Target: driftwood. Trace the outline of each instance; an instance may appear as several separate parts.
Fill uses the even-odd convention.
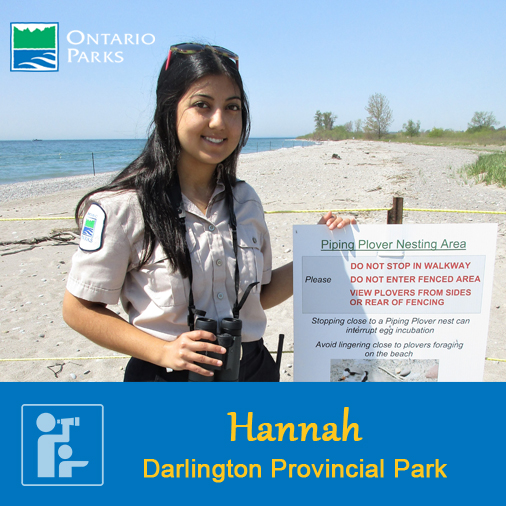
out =
[[[8,241],[0,242],[0,247],[6,246],[19,245],[27,245],[31,247],[29,247],[14,251],[10,251],[0,254],[0,256],[4,256],[13,254],[24,251],[28,251],[33,249],[39,244],[45,242],[52,241],[58,243],[68,243],[73,241],[79,236],[73,232],[69,231],[58,231],[60,232],[55,232],[48,236],[26,239],[15,241]]]

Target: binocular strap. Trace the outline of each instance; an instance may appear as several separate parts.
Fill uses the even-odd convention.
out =
[[[190,286],[188,306],[188,314],[187,321],[190,331],[194,331],[195,320],[196,316],[205,316],[206,312],[195,308],[192,286],[193,282],[193,273],[192,269],[191,258],[186,240],[186,225],[185,221],[186,215],[184,208],[179,180],[176,173],[175,182],[170,191],[170,200],[177,214],[182,235],[185,240],[184,247],[186,260],[189,270],[189,282]],[[253,282],[248,286],[239,303],[239,297],[240,277],[237,257],[238,257],[237,223],[232,190],[229,181],[224,181],[225,185],[225,197],[229,213],[229,224],[231,231],[235,261],[235,271],[234,276],[236,299],[232,309],[233,317],[239,319],[239,313],[251,291],[260,281]]]

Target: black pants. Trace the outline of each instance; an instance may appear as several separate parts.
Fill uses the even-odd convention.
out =
[[[280,374],[272,357],[263,343],[263,338],[257,341],[248,343],[242,343],[242,348],[243,354],[240,364],[239,382],[279,382],[280,378]],[[169,373],[164,368],[136,358],[131,358],[127,365],[124,380],[126,382],[188,382],[188,371],[176,371]]]

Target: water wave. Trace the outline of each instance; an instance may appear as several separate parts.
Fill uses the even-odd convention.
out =
[[[23,64],[24,65],[37,69],[42,70],[44,70],[51,67],[46,66],[30,62],[24,62],[19,64],[20,68]]]
[[[29,68],[37,70],[45,70],[56,69],[57,66],[56,51],[51,51],[52,50],[14,50],[14,68],[19,69],[27,69]]]
[[[44,55],[52,56],[55,58],[51,59],[42,57],[42,56],[38,57],[34,57],[33,56],[32,61],[38,59],[36,60],[41,60],[53,65],[56,63],[56,54],[54,53],[44,53]]]

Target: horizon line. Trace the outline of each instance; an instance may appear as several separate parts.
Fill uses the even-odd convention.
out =
[[[29,142],[58,141],[96,141],[131,140],[141,140],[145,141],[149,138],[124,137],[124,138],[113,137],[109,138],[76,138],[58,139],[54,138],[41,139],[37,138],[31,139],[0,139],[0,142]],[[298,139],[297,136],[250,136],[247,140],[254,139],[288,139],[292,140],[314,142],[308,139]]]

